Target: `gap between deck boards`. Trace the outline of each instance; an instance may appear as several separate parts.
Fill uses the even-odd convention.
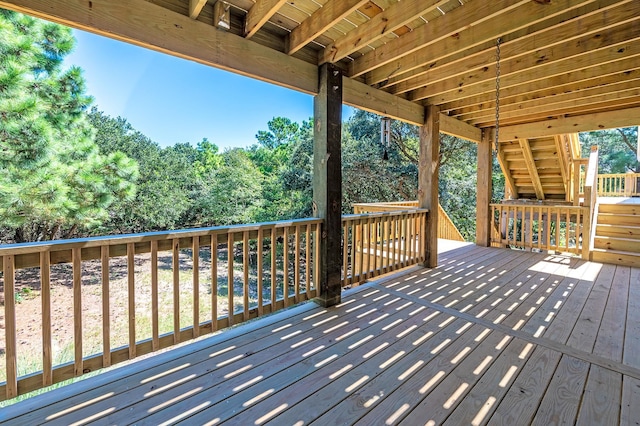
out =
[[[485,319],[434,303],[419,298],[384,286],[382,283],[390,280],[388,278],[367,283],[359,287],[360,289],[367,288],[374,288],[379,290],[388,292],[394,295],[422,306],[427,307],[470,322],[484,326],[488,328],[545,348],[568,355],[586,362],[597,365],[603,368],[640,380],[640,369],[574,348],[558,342],[542,337],[535,337],[525,332],[508,327]]]

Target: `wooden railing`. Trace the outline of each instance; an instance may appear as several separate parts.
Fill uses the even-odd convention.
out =
[[[318,241],[322,219],[302,219],[291,221],[83,239],[0,246],[0,268],[4,290],[4,330],[6,345],[0,381],[0,399],[9,398],[179,343],[296,303],[317,296]],[[37,318],[20,317],[22,288],[40,286],[41,312]],[[18,326],[24,333],[41,334],[41,347],[30,351],[19,346]],[[346,220],[350,226],[356,222],[361,229],[376,223],[386,229],[394,228],[395,223],[378,217]],[[57,305],[52,305],[54,295],[50,287],[53,281],[66,283],[55,288],[56,292],[68,289],[68,297],[56,297]],[[58,323],[60,315],[73,317],[73,326],[65,329]],[[408,251],[396,259],[407,262]],[[398,217],[406,223],[414,216]]]
[[[418,208],[418,201],[401,201],[399,202],[365,203],[353,204],[354,214],[381,212],[387,212],[396,211],[407,207]],[[441,205],[438,205],[438,238],[459,241],[466,241],[448,215],[444,210]]]
[[[343,229],[343,270],[342,277],[343,287],[359,283],[376,276],[425,261],[426,215],[428,211],[423,209],[412,210],[348,215],[342,217]]]
[[[585,218],[589,212],[589,208],[568,205],[562,206],[556,206],[533,203],[504,203],[491,205],[494,224],[492,228],[492,243],[496,246],[525,249],[535,249],[543,251],[557,251],[578,254],[582,254],[582,242],[585,229]]]
[[[640,173],[626,173],[624,174],[598,174],[597,179],[597,192],[598,196],[607,197],[625,197],[640,196]]]

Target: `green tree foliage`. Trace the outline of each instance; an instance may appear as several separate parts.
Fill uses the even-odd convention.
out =
[[[638,127],[630,127],[590,132],[580,133],[580,139],[582,146],[582,157],[588,157],[591,145],[597,145],[599,148],[599,173],[618,173],[635,172],[640,173],[640,163],[637,158]]]
[[[107,218],[107,209],[116,199],[126,199],[133,196],[137,171],[135,163],[121,153],[101,154],[93,141],[93,131],[86,119],[86,111],[92,100],[85,93],[85,87],[80,68],[62,69],[62,60],[72,49],[75,42],[69,29],[9,11],[0,10],[0,129],[0,222],[5,240],[24,241],[52,239],[58,236],[72,236],[77,229],[88,230],[96,227]]]

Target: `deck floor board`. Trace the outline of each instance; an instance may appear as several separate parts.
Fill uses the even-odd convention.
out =
[[[640,420],[640,269],[594,263],[564,256],[468,246],[453,246],[441,254],[438,268],[412,268],[345,291],[341,305],[325,309],[310,302],[133,362],[0,410],[0,423],[13,425],[50,424],[273,424],[448,424],[499,425],[575,423],[580,424],[638,424]]]

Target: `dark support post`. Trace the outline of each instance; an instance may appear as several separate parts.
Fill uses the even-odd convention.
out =
[[[320,295],[317,301],[326,308],[341,302],[341,274],[342,258],[341,239],[342,233],[341,212],[342,190],[341,153],[342,95],[342,71],[332,64],[323,64],[319,70],[319,92],[314,101],[314,165],[313,188],[313,215],[324,219],[320,241],[319,280]]]
[[[482,139],[478,145],[477,152],[477,195],[476,218],[476,245],[486,247],[490,246],[491,238],[491,224],[490,205],[492,193],[492,164],[493,166],[491,131],[485,128],[482,135]]]
[[[425,260],[424,266],[432,268],[437,266],[438,207],[439,203],[438,194],[439,152],[440,148],[439,125],[439,117],[440,115],[438,106],[429,106],[425,108],[425,123],[422,127],[420,133],[420,153],[418,175],[418,198],[420,208],[424,208],[429,210],[427,217],[426,229]]]

